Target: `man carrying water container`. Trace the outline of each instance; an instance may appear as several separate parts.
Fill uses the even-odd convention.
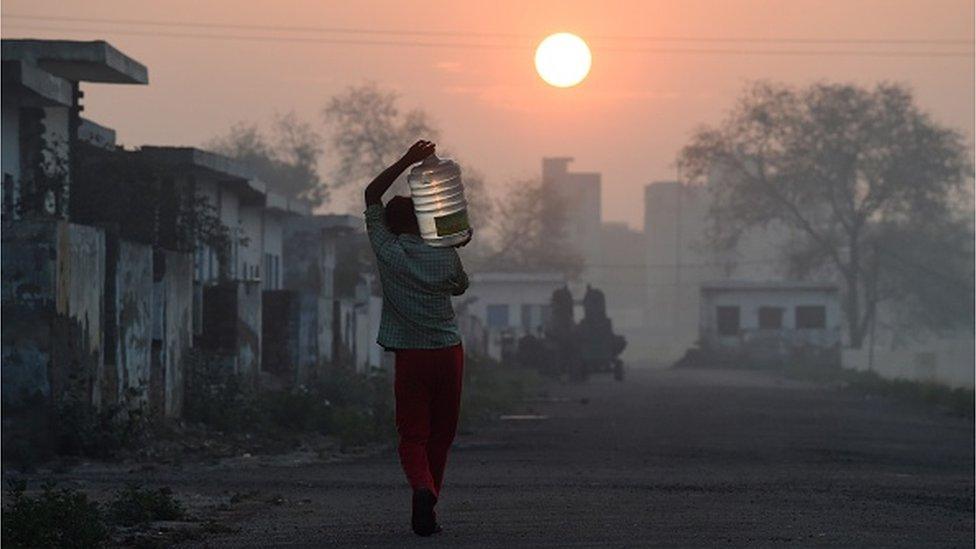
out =
[[[412,165],[424,160],[435,152],[434,142],[418,141],[400,159],[377,176],[365,189],[367,234],[376,257],[383,293],[383,305],[378,343],[386,349],[395,353],[395,375],[396,425],[399,437],[398,451],[403,469],[412,488],[412,528],[417,535],[427,536],[441,531],[434,510],[441,489],[448,451],[456,433],[462,385],[463,357],[460,334],[454,319],[451,296],[462,295],[468,286],[468,279],[456,250],[452,247],[432,247],[421,237],[412,199],[395,195],[384,208],[381,198],[400,174]]]

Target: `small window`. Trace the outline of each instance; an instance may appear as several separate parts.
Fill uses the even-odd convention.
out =
[[[487,305],[487,320],[489,328],[505,328],[509,327],[509,308],[507,304],[501,304],[497,305]]]
[[[797,306],[795,312],[795,324],[797,329],[822,329],[826,327],[826,318],[825,307],[820,305],[810,305],[806,306]]]
[[[779,307],[760,307],[758,313],[758,321],[760,329],[774,330],[778,330],[782,328],[783,308]]]
[[[717,306],[716,313],[718,334],[722,336],[735,336],[739,334],[740,328],[740,308],[737,306]]]

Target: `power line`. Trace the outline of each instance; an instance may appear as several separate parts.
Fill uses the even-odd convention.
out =
[[[466,31],[379,29],[375,28],[349,27],[299,26],[290,25],[278,26],[251,24],[212,23],[195,21],[177,20],[160,21],[156,20],[80,17],[14,13],[4,14],[4,18],[44,21],[120,24],[165,27],[182,27],[239,30],[256,30],[272,32],[292,32],[416,36],[435,36],[501,38],[520,38],[537,39],[535,35],[514,33]],[[757,38],[741,37],[708,37],[645,35],[594,35],[587,37],[592,40],[652,41],[663,42],[749,43],[808,44],[843,44],[962,45],[973,45],[973,39],[913,38],[830,38],[782,37]]]
[[[295,26],[276,26],[249,24],[206,23],[195,21],[159,21],[140,19],[117,19],[17,14],[5,14],[4,18],[58,22],[104,23],[164,27],[180,27],[234,30],[257,30],[271,32],[290,32],[379,35],[472,37],[489,38],[532,38],[527,35],[511,33],[446,31],[432,30],[425,31],[347,27]]]
[[[101,28],[74,28],[13,24],[14,29],[86,34],[91,33],[163,38],[187,38],[192,39],[278,43],[311,43],[345,45],[386,46],[497,50],[517,50],[526,47],[512,44],[464,42],[432,42],[428,41],[357,39],[248,35],[191,33],[164,31],[135,31]],[[596,48],[600,51],[626,53],[726,55],[803,56],[901,57],[923,58],[927,57],[970,58],[974,56],[973,51],[926,51],[904,50],[779,50],[757,49],[701,48],[637,48],[616,47],[612,48]]]
[[[500,44],[485,44],[461,42],[428,42],[405,40],[383,40],[328,38],[302,37],[285,37],[250,35],[202,34],[164,31],[132,31],[111,29],[91,28],[82,29],[26,25],[15,24],[14,27],[19,29],[75,33],[91,33],[170,38],[191,38],[195,39],[270,42],[312,43],[381,46],[430,47],[437,48],[441,47],[469,49],[520,49],[516,46]]]

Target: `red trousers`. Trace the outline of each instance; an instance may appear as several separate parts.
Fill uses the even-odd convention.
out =
[[[410,484],[413,489],[427,488],[437,497],[440,492],[449,448],[455,436],[459,414],[463,372],[463,350],[460,344],[452,347],[437,349],[408,349],[395,351],[395,377],[396,425],[399,436],[398,451],[402,467]]]

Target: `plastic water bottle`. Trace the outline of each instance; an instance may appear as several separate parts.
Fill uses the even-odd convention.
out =
[[[467,205],[461,179],[460,167],[452,160],[431,155],[420,164],[414,167],[408,175],[408,182],[421,235],[428,244],[435,247],[448,247],[460,245],[470,237],[471,231],[467,213]]]

